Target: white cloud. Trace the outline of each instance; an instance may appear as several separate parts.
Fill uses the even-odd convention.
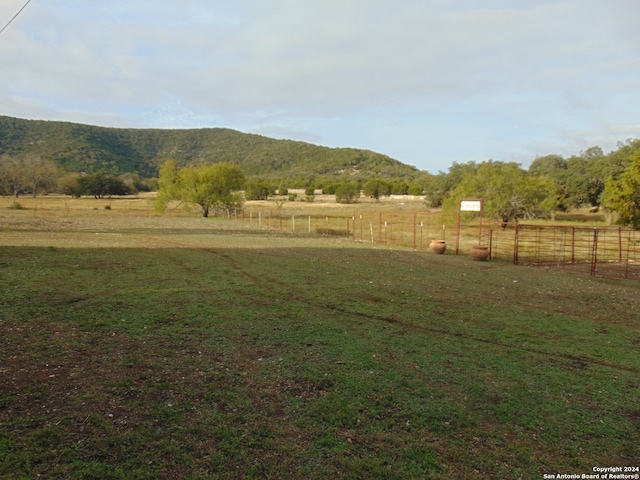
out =
[[[634,132],[640,70],[640,35],[634,23],[640,8],[635,0],[494,1],[456,0],[311,0],[307,2],[288,0],[219,0],[82,2],[78,0],[62,0],[55,2],[33,2],[0,38],[0,113],[108,124],[169,127],[220,126],[282,135],[329,144],[376,149],[423,169],[445,169],[454,160],[478,159],[545,154],[534,149],[560,146],[564,137],[572,148],[584,138],[610,139],[619,132]],[[0,19],[14,14],[23,2],[6,0],[0,8]]]

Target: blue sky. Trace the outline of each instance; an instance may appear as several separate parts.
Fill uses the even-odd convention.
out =
[[[121,0],[105,2],[81,0],[33,0],[0,37],[0,114],[23,118],[67,121],[114,127],[173,128],[225,127],[272,137],[299,140],[334,147],[354,147],[374,150],[431,173],[446,171],[453,162],[493,160],[516,161],[526,167],[536,156],[557,153],[568,157],[597,144],[607,152],[616,148],[617,142],[640,137],[640,3],[636,0],[578,0],[556,1],[511,0]],[[0,0],[1,27],[24,5],[26,0]]]

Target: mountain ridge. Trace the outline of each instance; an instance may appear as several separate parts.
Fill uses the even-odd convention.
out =
[[[387,156],[370,150],[354,148],[332,148],[294,140],[282,140],[225,128],[166,129],[105,127],[69,122],[45,120],[30,120],[0,115],[0,155],[16,156],[37,155],[53,161],[65,171],[94,173],[100,171],[115,174],[134,172],[146,177],[157,176],[159,166],[167,159],[174,159],[179,165],[226,162],[239,165],[249,177],[258,177],[270,180],[285,180],[298,184],[309,183],[318,177],[328,180],[348,177],[359,180],[376,177],[406,181],[416,180],[428,173]]]

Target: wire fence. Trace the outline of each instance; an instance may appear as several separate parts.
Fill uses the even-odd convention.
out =
[[[596,276],[640,280],[640,231],[616,227],[595,227],[564,225],[503,224],[484,220],[476,214],[447,214],[437,211],[379,211],[359,208],[347,213],[343,209],[321,208],[276,209],[252,207],[248,209],[229,211],[217,215],[228,219],[246,222],[262,227],[298,234],[314,234],[336,236],[356,241],[407,248],[419,251],[428,251],[433,240],[444,242],[447,254],[469,255],[476,244],[488,247],[490,259],[509,261],[522,265],[551,267]],[[46,199],[20,199],[28,208],[14,212],[21,217],[51,217],[131,215],[150,216],[152,212],[147,202],[119,202],[107,203],[101,208],[95,207],[96,203],[79,203],[64,199],[61,204]],[[185,213],[170,212],[166,215],[182,215]]]
[[[514,263],[522,265],[549,266],[597,276],[640,280],[640,231],[617,227],[595,227],[520,225],[515,228],[514,251]]]
[[[351,239],[355,241],[397,246],[420,250],[428,250],[433,239],[445,241],[448,253],[468,253],[473,245],[483,244],[488,245],[492,223],[483,224],[480,218],[465,218],[458,215],[450,215],[439,212],[399,212],[355,211],[350,215],[342,213],[324,213],[296,211],[248,209],[239,214],[231,213],[228,218],[243,219],[252,223],[294,233],[306,233],[339,236]]]
[[[243,218],[249,217],[249,221],[284,231],[340,236],[362,242],[405,247],[420,251],[428,251],[433,240],[444,241],[447,254],[468,255],[475,245],[488,246],[491,259],[511,261],[518,265],[553,267],[594,276],[640,280],[640,232],[618,227],[592,227],[516,224],[511,225],[484,221],[476,216],[449,215],[438,212],[394,212],[354,211],[353,215],[337,214],[307,214],[303,212],[291,213],[268,211],[257,211],[243,213]]]

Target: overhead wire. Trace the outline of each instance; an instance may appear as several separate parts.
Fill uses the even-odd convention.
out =
[[[7,27],[14,21],[27,6],[30,2],[32,0],[27,0],[27,1],[22,7],[8,22],[5,26],[0,29],[0,34],[2,34]]]

